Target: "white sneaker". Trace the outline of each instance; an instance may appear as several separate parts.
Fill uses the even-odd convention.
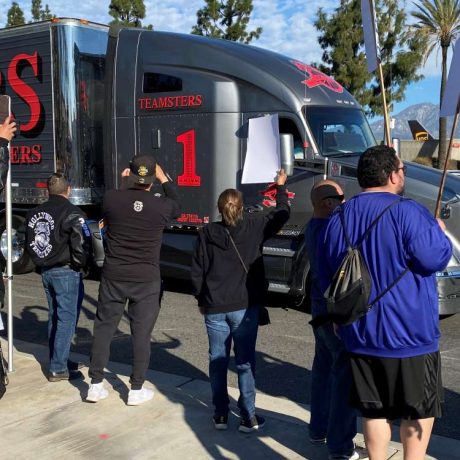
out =
[[[144,387],[139,390],[129,390],[127,405],[134,406],[140,405],[152,399],[154,395],[154,391],[150,389]]]
[[[104,386],[103,382],[99,382],[101,383],[94,384],[90,384],[90,385],[86,399],[86,401],[95,403],[99,401],[108,397],[108,391]]]
[[[355,449],[351,455],[331,455],[329,456],[329,460],[358,460],[362,458],[359,453]]]

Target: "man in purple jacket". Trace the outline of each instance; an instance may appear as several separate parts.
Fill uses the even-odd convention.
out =
[[[370,458],[377,460],[386,459],[392,420],[401,419],[400,434],[406,458],[423,459],[430,439],[434,418],[441,416],[442,390],[440,353],[439,355],[438,301],[435,273],[445,268],[451,256],[452,246],[444,231],[444,223],[432,217],[427,209],[413,200],[401,198],[404,190],[405,167],[393,149],[387,146],[376,146],[367,150],[360,158],[357,171],[358,182],[364,191],[342,205],[348,237],[352,245],[358,244],[368,227],[383,210],[396,201],[383,215],[362,244],[361,251],[369,269],[372,281],[370,303],[408,269],[395,285],[376,302],[366,316],[351,324],[340,328],[339,333],[350,355],[353,375],[352,404],[362,413],[364,435]],[[324,254],[324,263],[320,265],[322,289],[324,293],[347,251],[343,227],[340,223],[339,214],[335,211],[326,229],[319,252]]]

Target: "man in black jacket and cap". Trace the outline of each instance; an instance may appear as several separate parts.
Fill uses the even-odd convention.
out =
[[[71,191],[69,183],[62,174],[56,173],[50,176],[47,181],[49,200],[28,213],[26,221],[26,248],[35,264],[40,270],[49,308],[48,333],[50,357],[50,363],[48,381],[53,382],[81,376],[81,374],[72,372],[78,370],[80,364],[69,361],[70,346],[75,330],[83,298],[84,290],[82,279],[82,271],[87,263],[90,233],[85,221],[85,214],[68,200]]]
[[[180,215],[180,209],[175,188],[153,156],[149,155],[140,155],[133,158],[129,169],[125,169],[122,174],[122,189],[106,191],[103,202],[103,215],[106,228],[106,254],[101,278],[89,372],[91,382],[86,401],[95,403],[108,397],[108,392],[103,383],[104,369],[109,359],[111,342],[127,304],[131,331],[133,358],[133,369],[130,379],[131,388],[128,395],[127,405],[140,405],[152,399],[154,391],[143,386],[150,359],[150,349],[151,335],[159,313],[159,299],[161,287],[160,270],[160,252],[163,231],[170,220]],[[160,196],[151,192],[152,185],[156,179],[161,183],[164,195]]]

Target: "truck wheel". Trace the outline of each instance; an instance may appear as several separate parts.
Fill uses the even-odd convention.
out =
[[[12,215],[12,249],[13,273],[18,274],[27,273],[33,270],[34,265],[28,254],[25,250],[25,242],[24,238],[25,234],[17,231],[23,224],[25,220],[24,217],[17,215]],[[7,249],[6,220],[2,219],[0,223],[0,229],[1,239],[0,244],[1,256],[4,260],[3,263],[6,263]]]

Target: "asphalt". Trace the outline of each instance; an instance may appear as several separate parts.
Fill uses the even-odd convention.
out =
[[[31,459],[115,459],[227,459],[304,459],[315,460],[328,459],[325,445],[315,446],[308,442],[309,407],[289,400],[258,393],[256,402],[259,413],[268,421],[260,431],[249,434],[238,433],[238,420],[236,404],[238,389],[230,388],[232,410],[227,431],[216,431],[211,423],[212,407],[208,382],[156,371],[148,370],[146,385],[154,389],[155,395],[152,401],[136,407],[126,405],[130,365],[109,362],[106,375],[110,393],[108,398],[95,404],[83,402],[88,388],[87,366],[82,369],[82,379],[53,383],[47,382],[47,347],[15,340],[14,371],[9,374],[10,382],[6,394],[0,402],[0,459],[14,460]],[[432,435],[427,459],[460,460],[460,441]],[[402,446],[394,432],[387,459],[403,460]],[[88,363],[88,357],[73,353],[71,359]],[[355,439],[357,446],[365,446],[360,432]],[[8,344],[2,339],[4,353]]]

